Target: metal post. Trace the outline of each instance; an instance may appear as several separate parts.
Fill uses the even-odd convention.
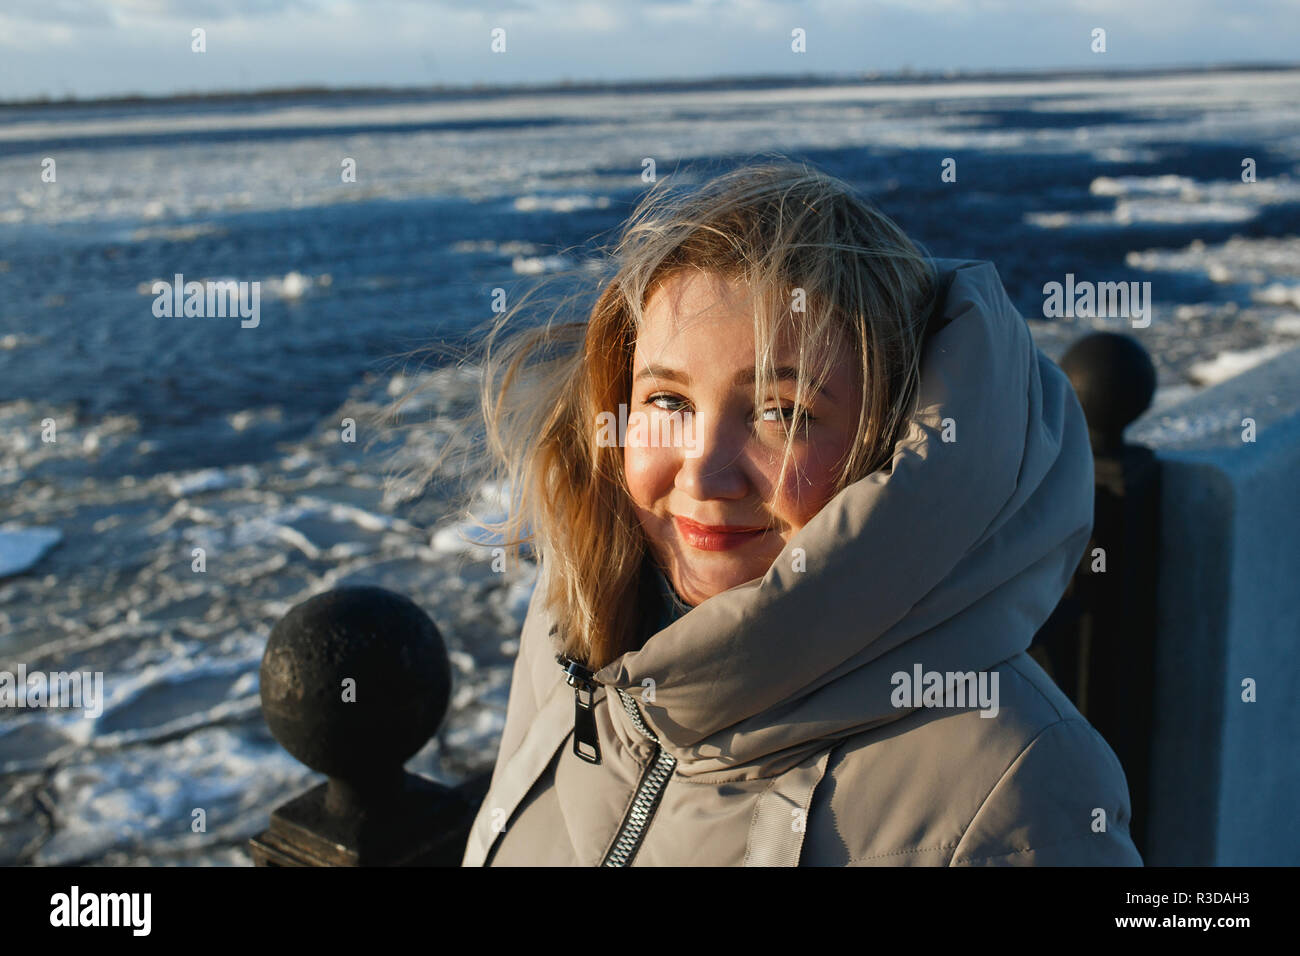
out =
[[[1131,837],[1145,856],[1155,674],[1156,588],[1159,557],[1159,464],[1151,449],[1124,442],[1123,430],[1149,407],[1156,383],[1154,367],[1144,347],[1130,336],[1102,331],[1081,338],[1065,353],[1060,364],[1074,386],[1088,422],[1096,474],[1094,530],[1081,562],[1058,608],[1037,635],[1030,651],[1113,748],[1126,774],[1132,805]]]
[[[268,829],[249,842],[257,866],[459,865],[485,782],[481,777],[462,788],[450,788],[404,771],[403,766],[438,729],[448,709],[451,687],[450,665],[442,639],[432,620],[410,600],[380,587],[346,587],[318,595],[292,608],[272,630],[260,667],[262,710],[271,733],[294,757],[331,779],[274,810]]]

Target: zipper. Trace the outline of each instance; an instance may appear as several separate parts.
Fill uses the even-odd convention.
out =
[[[561,654],[555,657],[564,669],[567,683],[575,688],[574,753],[584,761],[597,765],[601,763],[601,755],[594,713],[594,694],[599,682],[595,681],[593,671]]]
[[[676,758],[665,750],[657,737],[645,723],[633,698],[620,688],[614,688],[625,710],[638,732],[656,745],[653,757],[638,783],[634,798],[601,866],[626,867],[638,851],[647,828],[660,802],[665,785],[671,777],[677,762]],[[593,671],[562,655],[555,657],[565,670],[566,682],[575,689],[574,753],[588,763],[599,764],[601,760],[599,742],[593,708],[594,693],[599,682],[595,680]]]
[[[625,709],[638,731],[656,745],[654,756],[638,784],[635,796],[616,837],[602,865],[619,867],[628,865],[640,847],[645,832],[660,802],[663,790],[676,765],[676,758],[665,750],[658,739],[645,724],[634,700],[622,688],[615,688]]]

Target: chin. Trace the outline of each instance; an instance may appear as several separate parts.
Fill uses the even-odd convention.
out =
[[[689,589],[683,590],[679,584],[674,583],[682,597],[695,606],[710,597],[763,575],[766,569],[753,572],[742,569],[730,571],[710,571],[698,568],[690,568],[685,570],[690,582]]]

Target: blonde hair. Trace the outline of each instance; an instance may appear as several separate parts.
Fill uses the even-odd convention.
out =
[[[739,167],[688,191],[661,180],[638,204],[622,228],[616,248],[603,260],[614,265],[613,275],[594,283],[599,292],[586,321],[554,321],[557,314],[573,315],[574,294],[565,297],[547,320],[504,335],[534,299],[535,289],[489,325],[479,344],[481,441],[469,440],[471,429],[461,428],[462,479],[497,484],[509,491],[509,512],[502,521],[474,523],[498,536],[516,561],[525,544],[538,556],[540,596],[558,626],[562,653],[597,670],[644,640],[643,615],[651,612],[642,566],[650,551],[627,488],[622,449],[597,440],[598,416],[631,401],[632,357],[645,305],[665,280],[691,272],[716,274],[748,288],[753,309],[756,358],[755,407],[772,393],[775,344],[785,329],[797,347],[796,403],[803,405],[828,374],[835,346],[847,347],[862,389],[856,438],[840,465],[835,493],[888,463],[915,398],[926,319],[936,287],[930,259],[892,222],[840,180],[800,163],[780,159]],[[551,276],[558,283],[577,278],[590,289],[592,273],[586,265]],[[457,442],[450,442],[417,480],[433,477]],[[781,476],[789,465],[797,429],[787,426]]]

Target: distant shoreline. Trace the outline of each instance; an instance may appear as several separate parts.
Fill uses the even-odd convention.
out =
[[[0,110],[23,108],[76,108],[155,104],[253,104],[275,100],[298,101],[329,97],[368,98],[385,101],[466,100],[561,93],[639,93],[833,86],[854,83],[877,85],[937,84],[960,82],[1123,78],[1250,72],[1283,72],[1300,70],[1300,62],[1288,63],[1246,63],[1075,70],[1050,68],[923,71],[900,70],[889,72],[865,71],[833,74],[745,75],[690,79],[607,81],[558,81],[541,84],[487,84],[357,87],[288,87],[249,91],[222,91],[167,94],[126,94],[97,97],[41,97],[0,101]]]

